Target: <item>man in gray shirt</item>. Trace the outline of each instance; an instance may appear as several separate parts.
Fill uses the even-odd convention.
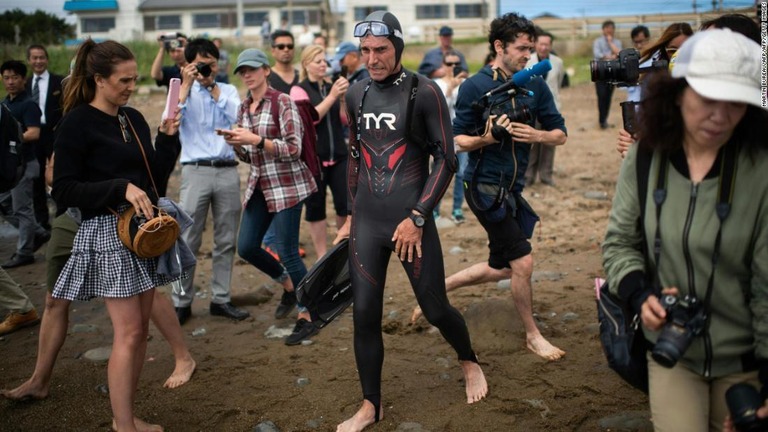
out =
[[[615,28],[615,22],[608,20],[602,24],[602,29],[603,35],[595,40],[593,44],[593,52],[595,60],[613,60],[617,59],[622,47],[621,41],[614,38]],[[605,82],[595,82],[597,96],[599,115],[599,123],[601,129],[607,129],[609,126],[607,122],[613,91],[613,85]]]

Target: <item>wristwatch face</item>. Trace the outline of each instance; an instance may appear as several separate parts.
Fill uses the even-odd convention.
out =
[[[416,227],[422,228],[425,224],[425,220],[423,216],[411,213],[410,218],[413,222]]]

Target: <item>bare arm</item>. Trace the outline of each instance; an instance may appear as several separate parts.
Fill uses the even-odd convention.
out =
[[[163,42],[162,40],[158,40],[159,48],[155,58],[152,63],[150,72],[151,78],[157,81],[162,81],[163,77],[162,67],[164,54],[165,52]]]

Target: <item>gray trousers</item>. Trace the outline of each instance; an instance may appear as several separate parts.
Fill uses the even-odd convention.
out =
[[[211,303],[221,304],[230,302],[230,287],[236,244],[241,212],[240,187],[240,177],[236,167],[209,167],[182,165],[180,196],[180,207],[194,219],[194,224],[181,236],[196,256],[200,248],[209,208],[211,209],[213,220],[213,266],[211,280]],[[189,278],[182,280],[184,295],[173,293],[173,302],[176,307],[186,307],[191,305],[194,297],[194,269],[191,269]]]
[[[22,290],[19,284],[10,277],[5,270],[0,267],[0,310],[5,310],[13,312],[17,312],[24,314],[35,308],[26,294]]]
[[[44,234],[45,230],[36,222],[33,203],[33,182],[40,174],[40,168],[37,160],[27,161],[26,169],[23,177],[16,186],[11,191],[0,194],[0,211],[5,219],[12,225],[19,230],[16,255],[21,256],[30,257],[34,255],[34,238],[36,233],[40,234]]]
[[[531,148],[529,156],[529,161],[525,176],[527,186],[536,182],[537,174],[540,181],[547,183],[552,183],[554,159],[556,147],[538,143],[534,143]]]

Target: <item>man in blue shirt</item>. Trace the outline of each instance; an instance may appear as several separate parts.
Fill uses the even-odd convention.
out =
[[[622,48],[622,42],[614,37],[615,25],[613,21],[607,20],[602,25],[602,29],[603,35],[593,42],[593,50],[594,60],[616,60]],[[609,127],[607,120],[614,88],[612,83],[596,81],[595,83],[598,103],[600,129],[606,129]]]
[[[27,69],[23,62],[10,60],[2,64],[0,69],[7,96],[2,102],[10,111],[13,116],[21,125],[23,132],[22,140],[25,144],[23,152],[26,165],[23,177],[11,191],[0,194],[0,211],[6,220],[19,230],[19,234],[16,251],[10,259],[2,264],[2,268],[12,268],[34,263],[34,252],[51,237],[37,222],[35,218],[33,204],[33,182],[40,174],[40,168],[35,153],[34,147],[40,136],[40,124],[42,112],[36,103],[30,99],[25,89],[25,80]]]
[[[185,48],[186,65],[181,69],[182,83],[180,94],[181,117],[180,136],[182,147],[180,159],[182,167],[180,195],[180,205],[194,220],[194,224],[182,236],[196,256],[201,244],[209,206],[212,210],[214,239],[210,313],[241,321],[251,315],[247,312],[231,304],[230,287],[241,209],[240,196],[240,181],[234,152],[221,135],[216,134],[217,129],[230,130],[235,123],[240,100],[237,90],[233,85],[214,82],[218,68],[219,51],[211,41],[201,38],[190,41]],[[191,316],[191,304],[194,297],[194,270],[190,270],[190,277],[182,281],[183,291],[173,293],[173,298],[179,320],[182,325]]]
[[[526,331],[527,348],[547,360],[557,360],[565,354],[542,336],[532,315],[532,301],[531,278],[533,263],[531,255],[530,234],[520,225],[521,197],[531,144],[563,145],[567,138],[564,120],[556,108],[552,94],[542,77],[533,77],[524,87],[533,92],[533,97],[520,90],[515,97],[504,92],[489,98],[489,106],[495,108],[486,119],[483,113],[473,108],[473,103],[483,99],[483,95],[510,80],[513,74],[525,68],[534,46],[535,32],[533,24],[524,17],[514,13],[509,13],[491,22],[488,42],[497,55],[494,61],[463,82],[458,93],[453,131],[459,151],[469,151],[469,161],[465,174],[465,195],[470,208],[488,234],[490,253],[488,261],[479,263],[446,278],[446,287],[449,291],[460,287],[511,278],[512,297]],[[530,115],[519,115],[526,106]],[[541,125],[541,130],[532,127],[537,120]]]

